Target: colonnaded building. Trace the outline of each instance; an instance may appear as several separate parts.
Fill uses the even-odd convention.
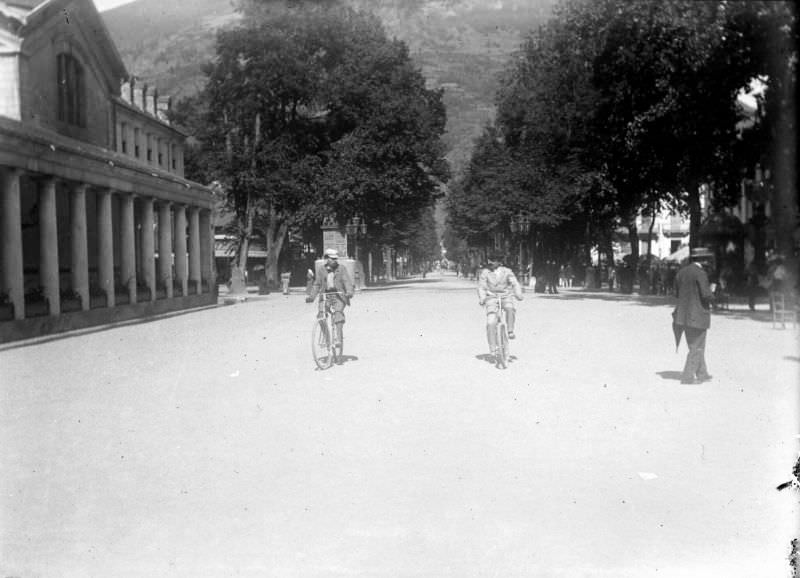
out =
[[[183,150],[185,135],[170,124],[166,114],[171,102],[146,86],[138,86],[129,76],[104,23],[91,0],[0,0],[0,342],[8,341],[215,303],[217,298],[213,264],[213,197],[210,189],[183,178]]]

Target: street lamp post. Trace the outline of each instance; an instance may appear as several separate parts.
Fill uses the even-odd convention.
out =
[[[346,223],[345,228],[348,238],[353,237],[354,254],[354,258],[357,264],[359,263],[358,248],[358,239],[366,237],[367,227],[366,223],[359,215],[355,215]],[[360,285],[360,279],[356,279],[356,286]],[[355,270],[358,272],[358,268]]]
[[[524,285],[528,282],[525,278],[526,272],[523,259],[523,247],[524,239],[530,231],[531,222],[527,214],[520,212],[519,214],[510,218],[510,229],[513,234],[518,235],[519,245],[519,256],[520,276]]]

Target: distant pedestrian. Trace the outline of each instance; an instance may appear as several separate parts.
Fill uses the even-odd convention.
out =
[[[315,278],[314,271],[310,268],[308,268],[306,274],[306,295],[310,295],[313,283]]]
[[[573,287],[575,275],[572,265],[568,263],[565,269],[566,285],[569,288]]]
[[[689,349],[681,378],[681,383],[694,384],[712,380],[707,368],[705,358],[706,333],[710,325],[710,306],[713,299],[713,290],[709,283],[708,275],[705,269],[711,262],[712,254],[707,248],[697,247],[690,250],[690,262],[678,271],[675,281],[677,304],[673,314],[673,322],[679,333],[684,333]]]
[[[285,296],[289,294],[289,288],[291,277],[291,271],[286,271],[280,274],[282,288],[282,292]]]
[[[782,255],[777,255],[773,257],[768,270],[769,284],[769,289],[771,293],[784,293],[786,288],[787,272]]]
[[[551,294],[558,294],[558,275],[559,269],[557,263],[553,260],[548,260],[545,266],[545,275],[546,293]]]

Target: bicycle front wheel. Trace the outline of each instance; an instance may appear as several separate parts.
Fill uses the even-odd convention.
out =
[[[509,353],[509,340],[506,324],[498,324],[498,329],[497,342],[498,346],[497,363],[502,368],[506,368],[508,364]]]
[[[319,319],[314,322],[312,333],[312,354],[317,367],[322,370],[330,368],[333,362],[334,355],[333,350],[332,336],[326,319]]]

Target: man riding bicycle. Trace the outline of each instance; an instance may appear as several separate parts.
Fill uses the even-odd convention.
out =
[[[346,267],[340,266],[338,262],[338,252],[332,248],[324,251],[324,263],[317,267],[314,282],[306,299],[307,304],[313,302],[319,293],[324,291],[326,300],[332,305],[334,328],[334,345],[339,347],[342,343],[343,333],[343,325],[345,321],[344,309],[349,304],[353,294],[354,286]]]
[[[497,343],[496,328],[499,313],[498,302],[501,296],[510,297],[512,291],[515,298],[520,301],[523,299],[521,287],[513,272],[509,268],[502,266],[503,257],[497,253],[489,256],[487,266],[480,273],[478,287],[479,304],[486,307],[487,319],[487,336],[490,349],[493,355],[497,355]],[[513,301],[509,298],[504,298],[502,302],[506,315],[509,340],[515,338],[515,307]]]

